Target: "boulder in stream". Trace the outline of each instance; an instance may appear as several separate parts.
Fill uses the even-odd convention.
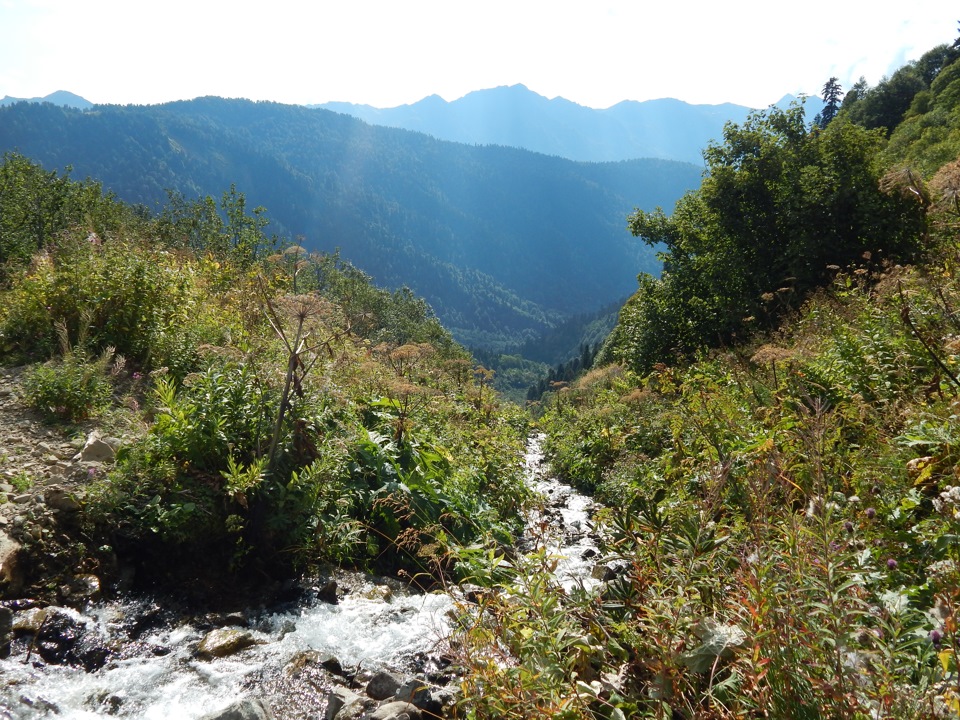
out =
[[[422,712],[418,707],[410,703],[401,701],[395,701],[386,703],[375,710],[364,715],[364,720],[420,720],[422,717]]]
[[[200,642],[196,650],[196,655],[203,659],[209,659],[225,657],[236,653],[255,644],[256,640],[250,632],[233,628],[220,628],[208,632]]]
[[[230,705],[222,710],[209,713],[201,717],[200,720],[274,720],[275,716],[266,700],[246,698]]]
[[[386,671],[379,671],[371,678],[366,687],[366,692],[368,696],[375,700],[385,700],[393,697],[402,684],[402,680],[395,675]]]
[[[34,647],[42,659],[49,664],[79,666],[88,672],[100,669],[106,662],[110,653],[102,638],[75,613],[65,608],[49,607],[36,633]]]
[[[347,688],[337,686],[331,689],[327,696],[327,704],[323,720],[349,720],[360,717],[366,708],[367,700]]]

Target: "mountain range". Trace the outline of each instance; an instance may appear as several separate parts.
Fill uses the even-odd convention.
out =
[[[669,98],[645,101],[624,101],[604,110],[585,107],[560,97],[548,99],[519,84],[472,92],[450,103],[435,94],[412,104],[384,109],[342,102],[334,102],[310,106],[344,113],[373,124],[423,132],[441,139],[464,143],[512,146],[575,160],[599,162],[643,158],[672,159],[703,165],[701,152],[709,142],[721,139],[724,123],[742,123],[754,109],[736,104],[696,105]],[[807,115],[812,118],[824,105],[819,97],[806,98]],[[784,108],[799,99],[786,94],[775,106]]]
[[[672,207],[678,197],[699,185],[702,169],[694,164],[656,159],[598,163],[578,162],[512,147],[470,145],[439,140],[422,133],[376,126],[328,110],[211,97],[152,106],[97,106],[85,111],[43,103],[20,102],[0,108],[0,151],[18,151],[49,169],[72,167],[75,176],[95,178],[121,198],[156,210],[166,201],[168,189],[188,197],[219,196],[232,185],[245,194],[249,207],[264,206],[273,224],[267,229],[290,238],[301,236],[308,250],[335,251],[388,287],[408,286],[428,300],[441,320],[464,345],[493,349],[522,344],[571,317],[622,299],[635,290],[637,273],[660,271],[655,252],[627,232],[626,217],[635,208]]]

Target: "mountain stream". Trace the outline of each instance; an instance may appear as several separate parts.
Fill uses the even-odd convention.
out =
[[[36,610],[18,609],[14,614],[15,638],[9,658],[0,661],[0,720],[127,718],[158,720],[241,717],[217,714],[245,697],[266,699],[277,718],[325,718],[320,711],[329,701],[332,684],[354,685],[381,670],[439,685],[452,679],[446,673],[445,640],[452,630],[449,614],[457,601],[448,593],[416,594],[397,582],[348,574],[336,580],[336,602],[320,588],[306,589],[294,603],[280,608],[248,610],[237,615],[184,617],[147,598],[96,603],[80,612],[65,608],[48,609],[42,621]],[[528,518],[528,534],[520,544],[523,552],[542,548],[557,558],[556,577],[566,587],[596,584],[591,577],[597,551],[591,535],[592,501],[545,473],[539,436],[529,440],[525,461],[527,482],[544,497],[544,504]],[[209,631],[231,627],[246,647],[219,658],[197,652]],[[44,628],[52,619],[61,625],[60,635],[81,639],[58,653],[57,638],[44,638]],[[40,624],[29,631],[30,612]]]

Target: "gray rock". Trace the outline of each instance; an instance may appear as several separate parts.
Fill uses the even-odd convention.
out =
[[[79,454],[73,459],[85,462],[102,462],[111,461],[115,458],[116,450],[115,448],[108,440],[116,440],[112,438],[101,438],[95,433],[91,433]]]
[[[393,697],[401,687],[402,680],[398,677],[386,671],[379,671],[371,678],[366,687],[366,692],[368,696],[375,700],[385,700]]]
[[[5,591],[11,594],[19,593],[23,588],[24,579],[21,558],[23,546],[4,532],[0,530],[0,591]]]
[[[433,696],[434,687],[422,679],[411,679],[401,685],[397,690],[394,695],[395,700],[413,704],[418,708],[423,710],[427,710],[434,714],[438,714],[440,710],[440,704]]]
[[[46,488],[44,492],[44,502],[51,509],[70,513],[80,510],[80,504],[74,494],[59,485],[53,485]]]
[[[201,717],[200,720],[274,720],[274,715],[268,703],[264,700],[247,698],[236,702],[221,710],[209,713]]]
[[[368,720],[421,720],[422,716],[421,709],[410,703],[401,701],[394,701],[385,704],[364,716]]]
[[[328,691],[326,709],[324,715],[324,720],[348,720],[359,717],[365,711],[365,704],[363,698],[349,689],[337,686]]]
[[[196,650],[196,655],[201,658],[206,659],[225,657],[233,654],[253,645],[256,641],[250,632],[231,628],[221,628],[213,630],[206,634],[199,644]]]
[[[14,618],[12,627],[14,632],[19,633],[31,633],[35,634],[39,630],[46,618],[47,612],[47,608],[31,608],[17,613]]]
[[[90,574],[81,574],[73,577],[71,581],[60,588],[61,594],[65,603],[71,606],[82,606],[89,602],[94,602],[100,599],[102,590],[100,580],[96,575]]]

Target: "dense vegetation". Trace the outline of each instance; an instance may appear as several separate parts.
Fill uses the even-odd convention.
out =
[[[726,131],[723,142],[707,150],[710,173],[699,190],[680,200],[673,215],[639,212],[630,220],[639,235],[665,243],[663,278],[643,278],[594,369],[545,397],[541,423],[554,469],[595,494],[607,507],[600,518],[609,580],[595,593],[562,591],[549,579],[550,558],[527,560],[466,630],[473,717],[710,718],[955,718],[960,716],[960,463],[958,309],[960,305],[960,183],[960,69],[955,48],[941,47],[841,107],[836,115],[809,127],[801,110],[763,112]],[[921,79],[889,122],[865,121],[857,103],[871,107],[905,76]]]
[[[35,406],[60,423],[99,413],[106,423],[140,430],[107,477],[97,479],[85,497],[83,531],[97,544],[147,555],[157,567],[170,549],[203,546],[212,565],[291,572],[324,560],[464,578],[491,588],[464,611],[454,644],[463,672],[461,712],[469,718],[955,718],[960,716],[960,318],[960,71],[953,47],[943,47],[808,124],[802,108],[770,109],[728,129],[706,155],[710,172],[699,190],[681,198],[673,214],[638,210],[630,220],[637,235],[664,245],[664,276],[643,278],[598,357],[586,346],[579,363],[592,369],[545,392],[537,413],[553,468],[604,502],[598,521],[603,579],[597,591],[561,589],[552,575],[555,558],[504,552],[525,498],[517,457],[525,421],[492,394],[489,370],[474,367],[421,301],[409,292],[380,290],[337,256],[319,256],[264,236],[264,215],[234,191],[196,203],[176,197],[158,217],[11,155],[5,159],[0,200],[16,220],[0,226],[5,278],[0,305],[0,348],[7,359],[34,362],[25,384]],[[882,123],[865,112],[894,87],[898,103]]]
[[[190,203],[234,185],[253,206],[269,207],[272,231],[289,238],[301,236],[306,249],[331,253],[339,248],[344,258],[388,288],[408,286],[425,298],[456,339],[467,346],[498,350],[524,343],[569,317],[623,298],[633,290],[637,270],[658,271],[655,253],[632,239],[622,219],[636,205],[648,209],[669,204],[700,182],[700,166],[662,160],[580,163],[507,147],[461,145],[406,131],[370,126],[356,119],[323,110],[218,98],[204,98],[156,106],[98,106],[88,112],[28,102],[0,108],[0,151],[18,151],[49,170],[72,168],[79,177],[92,176],[122,199],[155,210],[168,204],[168,189]]]
[[[20,156],[7,155],[0,169],[0,248],[6,261],[0,297],[0,352],[7,363],[31,363],[24,380],[28,400],[53,422],[71,424],[96,416],[105,429],[130,438],[113,469],[86,488],[81,526],[88,552],[104,561],[115,552],[138,563],[142,580],[206,576],[213,586],[259,573],[282,578],[329,561],[438,578],[453,571],[457,546],[492,539],[509,542],[525,492],[520,479],[520,450],[525,420],[495,397],[483,372],[476,374],[467,354],[443,329],[424,301],[405,289],[391,292],[374,287],[367,276],[335,255],[316,255],[264,235],[263,209],[247,212],[244,196],[233,191],[194,203],[177,200],[155,218],[102,193],[98,185],[50,173]]]

